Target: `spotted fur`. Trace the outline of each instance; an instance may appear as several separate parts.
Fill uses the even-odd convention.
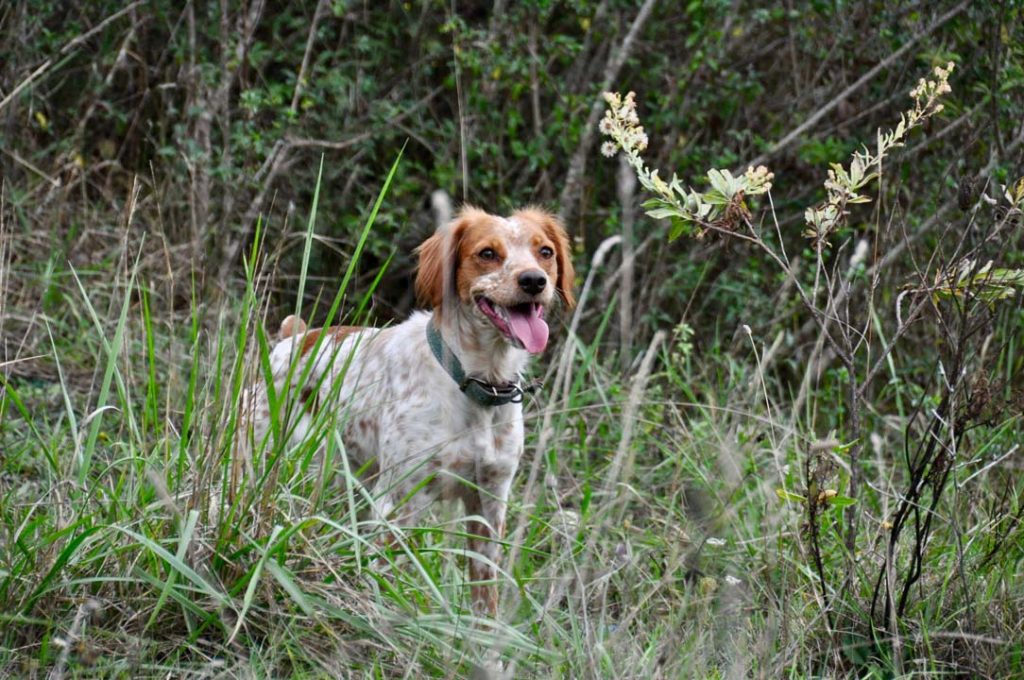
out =
[[[499,604],[495,570],[511,484],[523,452],[522,404],[483,406],[468,398],[432,354],[426,339],[427,324],[433,321],[468,375],[497,384],[515,381],[525,366],[529,353],[480,309],[481,297],[500,309],[526,304],[571,306],[574,275],[565,231],[553,216],[532,207],[502,218],[467,207],[448,225],[441,228],[420,247],[416,288],[419,299],[432,310],[415,313],[402,324],[385,329],[342,327],[308,330],[301,320],[291,316],[282,323],[279,341],[269,355],[276,394],[283,394],[290,374],[292,394],[299,394],[302,405],[290,434],[292,444],[308,438],[314,416],[323,408],[337,409],[347,453],[357,466],[371,465],[378,515],[408,525],[437,499],[461,499],[467,515],[482,518],[468,522],[468,548],[488,560],[470,560],[473,608],[477,613],[496,616]],[[265,386],[254,384],[246,393],[246,434],[251,442],[264,442],[271,427]],[[296,355],[311,365],[304,385],[295,384],[304,371],[288,369]],[[533,278],[533,285],[524,285],[524,273]]]

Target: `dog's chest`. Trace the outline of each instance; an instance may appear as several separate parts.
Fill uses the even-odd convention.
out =
[[[412,467],[420,464],[428,470],[440,470],[474,480],[479,470],[514,469],[521,453],[523,432],[521,407],[517,404],[495,407],[481,407],[469,401],[455,386],[441,383],[430,386],[415,386],[384,390],[378,407],[358,408],[358,402],[349,402],[352,406],[349,423],[345,429],[346,445],[362,453],[361,457],[376,456],[382,466]],[[388,398],[397,393],[402,395],[401,399]]]
[[[380,470],[419,480],[428,475],[438,477],[447,488],[452,480],[463,480],[486,487],[513,476],[522,452],[523,429],[521,404],[482,406],[470,400],[440,366],[418,336],[425,329],[403,325],[381,332],[378,338],[351,339],[352,360],[347,367],[340,396],[346,447],[361,463],[375,460]],[[343,348],[341,356],[348,355],[348,348]]]

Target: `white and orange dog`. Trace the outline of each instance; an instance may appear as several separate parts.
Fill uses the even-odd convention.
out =
[[[557,301],[571,308],[574,276],[567,235],[553,215],[530,207],[503,218],[469,207],[421,245],[415,286],[419,301],[433,310],[415,313],[405,322],[385,329],[345,327],[306,330],[304,322],[291,316],[281,326],[281,340],[270,353],[275,392],[300,394],[302,405],[287,431],[293,445],[308,437],[315,416],[321,408],[336,408],[347,455],[358,467],[370,463],[378,515],[407,525],[436,499],[461,499],[467,514],[484,518],[468,525],[469,549],[489,560],[470,560],[473,608],[479,614],[497,615],[498,597],[494,567],[504,533],[507,499],[525,445],[521,403],[526,389],[521,375],[529,356],[544,351],[550,334],[544,311]],[[266,387],[258,384],[246,393],[247,434],[258,450],[271,428]],[[307,370],[295,370],[293,360],[304,356]]]

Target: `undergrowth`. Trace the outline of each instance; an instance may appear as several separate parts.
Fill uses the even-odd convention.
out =
[[[843,672],[872,675],[966,672],[996,675],[1021,667],[1021,498],[1011,470],[987,462],[1013,460],[1021,432],[1020,415],[989,414],[969,454],[951,464],[955,490],[936,512],[923,578],[895,636],[872,626],[871,580],[904,480],[895,451],[916,436],[914,411],[936,403],[928,391],[900,382],[899,353],[893,354],[888,390],[900,408],[872,424],[866,474],[872,493],[861,496],[864,528],[852,553],[844,549],[842,507],[824,504],[817,514],[822,565],[814,566],[805,506],[808,460],[833,471],[820,473],[819,487],[834,486],[846,443],[816,435],[818,421],[831,422],[845,382],[828,370],[799,411],[771,376],[772,348],[747,335],[748,353],[697,352],[688,325],[655,336],[631,379],[622,379],[605,347],[612,304],[590,338],[575,334],[578,317],[595,303],[593,285],[602,267],[591,266],[575,318],[562,320],[566,338],[548,366],[545,394],[528,408],[528,450],[510,509],[500,621],[477,621],[469,614],[460,508],[449,508],[418,528],[385,527],[367,518],[368,493],[346,461],[332,421],[318,425],[333,465],[313,465],[316,441],[291,449],[276,444],[236,495],[227,492],[240,390],[261,374],[271,340],[261,301],[275,271],[262,246],[281,235],[261,228],[247,257],[247,288],[240,297],[212,306],[195,296],[181,323],[164,323],[127,241],[114,277],[104,280],[69,269],[63,297],[69,313],[40,320],[55,370],[52,380],[4,379],[0,408],[3,455],[0,553],[1,667],[9,675],[42,677],[207,675],[232,677],[461,676],[471,673],[489,649],[498,649],[517,677],[802,677]],[[327,320],[364,313],[369,294],[345,304],[347,275],[335,297],[301,313]],[[75,336],[90,352],[93,374],[71,378],[59,339]],[[1015,375],[1021,357],[1011,341],[986,362],[994,376]],[[1021,321],[1020,310],[1001,308],[991,322],[1012,340]],[[396,531],[403,539],[379,561],[374,537]],[[316,242],[315,197],[302,246],[308,257]],[[364,240],[385,197],[390,175],[363,229]],[[831,578],[821,591],[822,568]]]
[[[806,190],[792,182],[784,205],[773,201],[787,174],[756,163],[746,174],[713,170],[706,192],[663,181],[632,153],[655,218],[670,220],[635,243],[624,233],[578,247],[579,306],[554,324],[559,342],[534,369],[546,386],[527,406],[527,451],[511,495],[498,621],[474,619],[468,600],[463,509],[440,508],[416,527],[398,527],[369,518],[370,492],[349,463],[330,412],[296,448],[277,435],[248,470],[233,466],[241,390],[266,376],[266,359],[285,308],[315,322],[386,323],[399,303],[375,287],[403,288],[411,244],[398,226],[435,183],[451,189],[465,176],[451,129],[464,121],[433,99],[447,86],[491,123],[468,147],[479,193],[502,201],[554,199],[553,165],[572,153],[604,50],[581,21],[617,38],[623,15],[585,2],[548,47],[535,26],[514,39],[549,56],[550,75],[520,53],[489,48],[500,29],[551,13],[547,3],[521,5],[489,26],[432,16],[446,44],[394,6],[408,24],[382,20],[371,5],[334,18],[268,11],[269,27],[232,12],[253,50],[240,69],[216,38],[232,26],[213,9],[157,3],[171,20],[111,3],[110,17],[131,21],[89,94],[75,137],[56,136],[76,119],[64,66],[83,62],[73,27],[54,34],[21,5],[15,19],[45,41],[27,54],[63,78],[51,93],[23,78],[25,101],[54,103],[32,111],[32,135],[2,162],[16,170],[0,186],[0,677],[465,677],[486,672],[481,662],[496,650],[511,677],[1012,677],[1024,675],[1024,540],[1021,219],[1020,123],[1008,101],[1019,89],[1020,41],[999,10],[952,8],[953,37],[917,57],[942,70],[919,110],[867,152],[845,134],[850,112],[819,138],[802,140],[799,157],[837,161],[828,180]],[[665,112],[689,111],[691,124],[658,154],[691,167],[724,166],[763,149],[779,129],[726,134],[747,116],[788,123],[791,112],[773,97],[766,113],[719,105],[728,92],[756,109],[762,67],[815,105],[824,66],[847,58],[826,42],[843,7],[788,25],[784,11],[749,11],[751,22],[731,24],[735,3],[689,3],[682,16],[695,27],[684,46],[707,43],[669,93],[656,87],[683,47],[671,20],[653,27],[666,49],[640,50],[652,83],[646,96],[661,130],[680,124]],[[991,32],[993,81],[975,79],[979,99],[938,109],[954,46],[976,44]],[[957,171],[922,162],[928,140],[957,136],[991,106],[995,153],[970,140]],[[617,230],[634,204],[627,165],[620,167],[620,206],[591,209],[576,234],[592,241]],[[453,57],[462,71],[425,78],[426,92],[405,92],[410,34],[432,64]],[[318,20],[334,46],[308,68],[320,78],[278,81],[274,70],[313,55]],[[777,50],[786,34],[823,63],[803,75],[758,50]],[[384,49],[404,66],[394,84],[364,79],[364,60]],[[542,85],[564,72],[577,74],[577,86],[543,119]],[[650,292],[621,286],[634,259],[650,266]],[[392,164],[385,129],[422,147]],[[894,31],[919,24],[914,5],[892,9]],[[310,148],[353,153],[351,160],[305,163]],[[120,147],[96,132],[109,117],[128,132]],[[529,107],[536,138],[501,154],[498,142],[525,138]],[[347,96],[358,130],[337,120],[335,105]],[[169,116],[144,135],[131,134],[161,106]],[[352,52],[343,38],[364,24],[373,28]],[[299,36],[272,59],[269,35]],[[4,85],[10,135],[19,99]],[[137,100],[126,95],[135,81],[159,83]],[[960,214],[933,202],[952,187]],[[270,204],[277,188],[288,186],[286,210]],[[745,38],[754,29],[784,36],[768,42]],[[634,313],[635,337],[618,316],[624,306]],[[187,154],[170,143],[176,129],[187,134]],[[294,395],[282,395],[274,409],[295,408]],[[392,117],[392,88],[407,105]],[[912,126],[922,141],[899,150]],[[183,45],[190,21],[202,39]],[[386,533],[399,539],[385,551],[376,540]],[[867,45],[889,60],[887,42]],[[751,63],[749,73],[717,65]],[[204,58],[219,66],[200,78]]]

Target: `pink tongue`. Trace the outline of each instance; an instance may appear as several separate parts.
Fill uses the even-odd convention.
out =
[[[520,341],[528,352],[536,354],[542,352],[545,348],[548,340],[549,330],[547,323],[541,317],[541,305],[531,304],[528,311],[522,311],[522,308],[508,308],[507,311],[511,333]]]

